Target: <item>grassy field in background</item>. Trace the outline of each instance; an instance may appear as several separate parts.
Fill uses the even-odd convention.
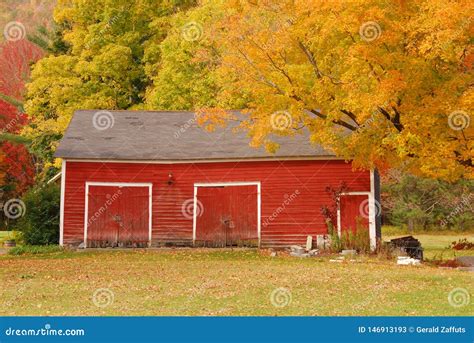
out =
[[[11,233],[12,232],[6,231],[0,231],[0,243],[2,243],[3,245],[4,240],[5,240],[10,237]]]
[[[424,250],[424,257],[427,259],[434,259],[441,260],[452,259],[458,256],[474,255],[474,250],[456,250],[450,249],[451,243],[460,239],[467,238],[469,241],[474,242],[474,231],[458,232],[460,231],[416,231],[413,233],[409,233],[405,230],[394,227],[383,227],[382,232],[382,237],[383,241],[388,241],[391,239],[411,235],[420,241]]]

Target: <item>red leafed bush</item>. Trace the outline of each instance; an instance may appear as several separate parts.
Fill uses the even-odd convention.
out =
[[[0,94],[8,97],[12,99],[16,102],[21,103],[24,95],[25,85],[29,77],[31,64],[40,59],[43,55],[42,50],[34,44],[24,39],[22,40],[13,42],[7,41],[0,45]],[[5,179],[1,182],[6,185],[3,189],[14,194],[21,194],[33,183],[34,177],[34,168],[31,156],[25,146],[20,144],[9,142],[2,142],[0,146],[2,153],[5,157],[0,167],[5,175]],[[0,99],[0,133],[5,133],[18,134],[23,126],[27,124],[28,120],[22,109],[4,100]]]
[[[451,248],[455,250],[469,250],[474,249],[474,244],[473,242],[469,242],[466,238],[462,239],[459,239],[457,242],[455,241],[451,243]]]

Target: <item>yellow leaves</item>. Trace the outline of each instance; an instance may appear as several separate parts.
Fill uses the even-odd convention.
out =
[[[396,70],[389,70],[385,74],[378,87],[380,92],[383,93],[386,99],[397,99],[398,95],[406,90],[408,85],[406,80],[404,80],[404,75],[400,71]]]
[[[296,134],[304,127],[311,133],[308,144],[318,143],[345,158],[354,158],[356,165],[366,167],[407,166],[413,171],[432,176],[457,177],[473,172],[464,163],[472,157],[472,141],[465,137],[474,127],[473,123],[460,132],[448,127],[448,114],[460,109],[471,115],[474,106],[472,64],[474,57],[471,40],[473,25],[470,15],[474,5],[467,0],[454,1],[435,0],[393,1],[365,0],[204,1],[192,9],[172,16],[162,15],[175,10],[168,3],[158,4],[151,1],[140,1],[131,5],[124,0],[101,3],[75,0],[60,0],[54,16],[59,23],[68,23],[65,38],[73,47],[66,55],[46,57],[34,67],[28,93],[27,109],[32,116],[35,129],[28,133],[33,136],[48,132],[62,134],[75,108],[93,108],[202,109],[195,120],[211,132],[226,125],[233,115],[225,110],[247,108],[247,116],[238,128],[248,130],[252,147],[264,146],[273,154],[279,147],[271,138]],[[199,32],[190,38],[182,29],[191,25]],[[350,134],[351,127],[359,128]]]
[[[61,169],[62,161],[60,158],[55,158],[53,164],[53,166],[57,169]]]
[[[291,135],[296,126],[305,125],[311,133],[311,142],[320,143],[346,158],[354,158],[356,165],[367,167],[407,166],[411,171],[435,177],[457,177],[472,173],[468,167],[472,160],[470,144],[461,135],[448,127],[448,114],[460,108],[468,113],[472,112],[472,75],[467,74],[471,51],[468,31],[471,21],[465,8],[473,7],[465,1],[457,3],[421,0],[405,2],[356,1],[352,2],[312,0],[308,1],[289,1],[228,4],[225,18],[217,23],[226,34],[216,37],[215,44],[222,47],[222,62],[217,72],[228,77],[220,80],[226,88],[247,89],[251,100],[247,105],[252,119],[245,124],[254,146],[264,145],[273,153],[278,145],[268,143],[273,135]],[[275,111],[288,111],[293,122],[287,130],[277,130],[269,124]],[[361,127],[349,134],[342,135],[335,129],[349,126]],[[319,110],[323,116],[311,116],[310,111]]]
[[[225,127],[228,120],[234,119],[234,116],[230,112],[217,108],[201,108],[196,113],[196,120],[197,124],[202,126],[210,132],[214,131],[218,127]]]
[[[273,154],[277,152],[280,146],[278,143],[268,141],[268,142],[265,143],[265,148],[268,152]]]

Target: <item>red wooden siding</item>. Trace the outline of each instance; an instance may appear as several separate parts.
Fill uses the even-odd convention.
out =
[[[193,237],[193,217],[188,215],[183,215],[183,203],[194,197],[194,183],[245,182],[261,181],[261,246],[287,246],[293,244],[305,244],[306,236],[326,233],[327,229],[320,211],[322,205],[332,205],[331,195],[325,190],[327,186],[338,187],[342,181],[347,184],[349,191],[370,191],[370,173],[366,171],[352,171],[351,165],[342,161],[334,160],[322,161],[313,161],[275,161],[169,164],[123,163],[77,162],[67,162],[66,169],[64,219],[64,244],[78,244],[83,241],[84,229],[85,181],[116,182],[153,182],[152,207],[152,239],[154,245],[171,244],[191,244]],[[169,172],[173,174],[174,184],[167,184]]]
[[[108,247],[106,246],[142,247],[147,246],[149,239],[149,191],[148,187],[131,187],[103,186],[89,185],[87,223],[87,247]]]
[[[355,232],[359,227],[368,229],[369,225],[368,216],[368,195],[345,195],[340,197],[341,231],[350,230]]]
[[[197,223],[196,228],[196,243],[200,245],[211,246],[254,246],[258,245],[257,204],[257,185],[244,186],[233,186],[199,187],[197,191],[197,197],[198,209],[196,219]]]

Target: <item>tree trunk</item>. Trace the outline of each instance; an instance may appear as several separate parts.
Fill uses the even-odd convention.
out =
[[[408,221],[408,229],[410,233],[413,233],[414,229],[414,220],[413,218],[409,218]]]

